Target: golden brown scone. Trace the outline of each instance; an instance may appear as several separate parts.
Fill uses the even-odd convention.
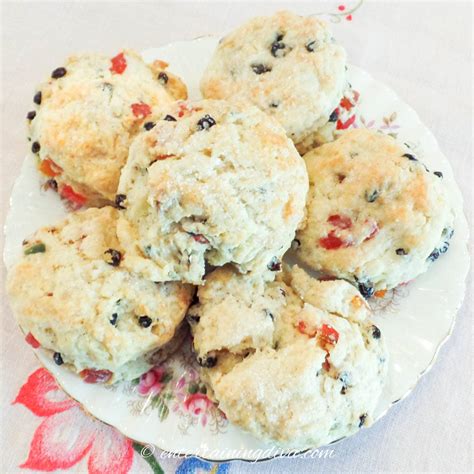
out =
[[[448,250],[453,224],[453,214],[441,173],[428,171],[409,149],[397,143],[392,137],[365,129],[347,131],[335,141],[315,149],[304,156],[310,180],[307,207],[307,226],[296,235],[301,244],[297,251],[299,258],[313,268],[338,278],[344,278],[357,284],[364,296],[369,297],[377,290],[389,289],[414,278],[427,270],[431,262]]]
[[[269,266],[278,266],[278,261],[290,246],[297,228],[303,218],[308,181],[304,162],[278,122],[254,107],[222,101],[205,100],[191,103],[179,102],[168,110],[166,120],[158,120],[153,128],[137,137],[130,148],[129,158],[121,176],[118,194],[125,218],[119,222],[118,235],[127,252],[124,263],[154,281],[178,280],[197,284],[202,283],[206,262],[217,267],[232,261],[242,272],[264,270]]]
[[[380,330],[369,322],[370,309],[356,288],[345,281],[319,281],[311,278],[300,268],[286,269],[273,281],[256,274],[240,275],[228,266],[216,270],[206,277],[206,284],[198,289],[199,303],[190,308],[188,318],[191,324],[202,380],[206,383],[209,396],[216,401],[229,420],[259,438],[290,448],[316,447],[352,434],[370,423],[385,381],[387,369],[387,352]]]
[[[109,207],[71,213],[65,220],[53,226],[42,228],[24,242],[24,255],[8,274],[8,292],[13,311],[29,342],[36,341],[45,349],[52,351],[51,355],[58,364],[64,363],[88,382],[113,382],[123,379],[132,379],[147,371],[161,354],[163,348],[170,344],[182,321],[193,294],[192,287],[178,283],[156,283],[139,278],[135,273],[124,269],[121,264],[123,253],[116,236],[117,210]]]
[[[283,10],[271,16],[253,18],[229,34],[221,40],[203,76],[201,83],[201,90],[204,97],[209,99],[246,100],[278,120],[298,149],[322,138],[317,133],[320,128],[326,124],[339,102],[347,84],[345,68],[346,64],[346,54],[344,49],[336,43],[327,23],[315,17],[303,17]]]
[[[82,205],[100,205],[114,200],[121,169],[126,161],[131,140],[155,114],[159,116],[161,108],[170,104],[176,99],[186,98],[186,87],[180,79],[166,71],[167,63],[159,61],[149,67],[134,51],[124,50],[112,58],[98,54],[85,54],[69,57],[62,67],[55,69],[47,83],[41,85],[34,97],[36,109],[28,114],[31,151],[39,157],[39,170],[51,179],[51,183],[63,198],[67,199],[78,207]]]

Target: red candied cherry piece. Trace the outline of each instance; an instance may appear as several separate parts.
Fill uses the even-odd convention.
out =
[[[78,206],[82,206],[87,202],[87,198],[84,196],[80,194],[75,192],[71,186],[67,185],[63,185],[60,191],[61,198],[62,197],[70,201],[78,205]]]
[[[319,239],[319,245],[328,250],[332,250],[336,249],[350,247],[351,243],[343,240],[336,235],[334,230],[331,230],[327,236]]]
[[[139,118],[143,118],[151,114],[151,109],[149,105],[142,102],[140,103],[135,103],[131,105],[132,111],[135,117]]]
[[[180,103],[179,106],[178,117],[182,117],[187,113],[193,111],[189,109],[186,103]]]
[[[123,52],[117,55],[111,59],[111,64],[110,71],[117,74],[122,74],[125,70],[127,66],[127,62]]]
[[[347,216],[343,216],[339,215],[335,214],[337,215],[330,215],[327,220],[327,222],[340,229],[347,229],[352,227],[352,223],[351,219]]]
[[[339,334],[332,326],[325,324],[323,324],[320,331],[321,337],[322,340],[326,343],[328,343],[334,345],[338,342],[339,338]]]
[[[83,369],[79,374],[85,383],[92,383],[90,384],[98,383],[105,383],[110,380],[113,374],[111,371],[104,369],[100,370],[90,369]]]
[[[26,336],[25,339],[26,342],[31,346],[36,349],[40,347],[41,345],[32,334],[30,331]]]

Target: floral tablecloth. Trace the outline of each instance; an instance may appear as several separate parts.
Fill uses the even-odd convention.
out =
[[[8,205],[8,196],[25,151],[22,123],[34,85],[44,77],[49,67],[71,52],[81,50],[113,51],[125,45],[141,49],[203,34],[224,32],[248,17],[286,7],[304,14],[319,13],[334,24],[336,35],[347,48],[351,62],[362,66],[394,89],[418,111],[423,120],[433,131],[451,162],[467,203],[467,215],[471,214],[472,193],[471,89],[470,84],[472,57],[469,38],[472,33],[472,2],[251,2],[196,2],[121,3],[113,2],[91,3],[4,2],[2,18],[3,54],[1,192],[3,221]],[[2,284],[1,407],[1,472],[141,473],[250,472],[412,472],[416,471],[472,472],[472,377],[470,333],[471,291],[460,311],[454,332],[433,370],[422,379],[412,395],[374,426],[311,459],[279,459],[257,464],[239,462],[216,464],[193,458],[170,458],[158,450],[153,453],[123,436],[113,428],[92,418],[61,391],[53,379],[25,346],[6,302]],[[201,400],[193,400],[199,412]]]

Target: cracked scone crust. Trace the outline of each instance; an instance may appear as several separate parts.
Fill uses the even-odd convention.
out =
[[[40,171],[54,181],[60,195],[78,205],[98,205],[114,200],[121,170],[126,161],[131,140],[153,114],[158,114],[161,107],[169,105],[176,99],[186,98],[186,88],[179,78],[165,71],[167,64],[161,60],[148,65],[133,51],[125,50],[113,58],[98,54],[85,54],[69,57],[62,68],[55,69],[47,83],[41,85],[33,98],[37,108],[28,114],[29,136],[32,152],[38,155]]]
[[[336,44],[327,24],[322,20],[312,17],[302,17],[289,12],[279,12],[269,17],[258,17],[249,21],[222,39],[219,44],[205,72],[201,82],[201,92],[205,98],[216,99],[243,99],[247,100],[278,120],[297,147],[304,142],[316,140],[318,130],[327,123],[330,116],[337,106],[346,86],[346,53],[340,45]]]
[[[169,344],[182,321],[191,300],[193,291],[190,286],[174,282],[158,284],[142,279],[121,267],[122,252],[115,233],[118,210],[108,207],[71,214],[63,221],[54,226],[42,228],[24,243],[24,255],[8,274],[8,292],[13,311],[24,332],[29,333],[46,349],[59,353],[63,362],[89,381],[96,370],[108,382],[135,378],[150,368],[155,361],[159,350]]]
[[[310,180],[307,209],[307,226],[296,235],[300,243],[297,254],[301,261],[315,269],[336,277],[353,281],[365,296],[369,297],[377,290],[389,289],[414,278],[427,270],[431,262],[447,251],[453,231],[453,214],[443,182],[442,175],[428,171],[422,163],[418,161],[411,150],[399,144],[391,137],[365,129],[346,131],[334,142],[315,149],[304,156]]]
[[[289,448],[304,448],[320,446],[354,433],[361,427],[371,423],[375,407],[384,385],[387,368],[387,352],[379,329],[368,321],[371,311],[356,288],[344,281],[319,281],[312,279],[300,268],[287,269],[273,281],[259,275],[238,275],[229,267],[223,267],[210,274],[198,292],[199,303],[190,308],[188,315],[194,338],[194,346],[201,369],[201,378],[206,383],[209,395],[224,412],[229,420],[259,438]]]
[[[157,121],[154,128],[136,138],[130,149],[130,156],[122,174],[119,189],[119,197],[125,218],[120,221],[118,235],[127,251],[124,262],[153,281],[180,280],[201,284],[206,262],[217,267],[231,261],[243,272],[278,266],[278,261],[290,245],[297,227],[303,219],[308,180],[304,162],[278,123],[254,107],[228,103],[223,101],[202,101],[194,103],[179,103],[169,110],[166,119]]]

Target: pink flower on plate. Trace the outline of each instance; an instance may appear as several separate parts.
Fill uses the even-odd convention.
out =
[[[87,465],[89,474],[107,474],[111,472],[115,474],[124,474],[128,473],[132,465],[134,453],[132,442],[110,426],[103,424],[84,413],[77,402],[67,397],[46,369],[40,368],[31,374],[26,382],[21,388],[13,404],[22,404],[37,416],[44,418],[35,431],[30,447],[28,458],[20,467],[40,471],[52,471],[60,469],[67,469],[75,465],[88,456]]]
[[[361,124],[361,128],[371,129],[374,128],[375,124],[375,120],[372,120],[374,119],[368,121],[362,116],[359,117]],[[359,128],[359,126],[356,122],[354,125],[354,128]]]
[[[213,406],[212,402],[205,394],[199,393],[195,393],[187,396],[184,402],[184,406],[185,410],[189,412],[195,416],[201,417],[201,422],[204,427],[207,423],[207,413]]]
[[[165,385],[164,376],[165,378],[165,369],[161,367],[154,367],[146,373],[140,377],[139,382],[137,386],[137,390],[140,395],[147,395],[151,394],[152,396],[157,395],[161,392]]]

